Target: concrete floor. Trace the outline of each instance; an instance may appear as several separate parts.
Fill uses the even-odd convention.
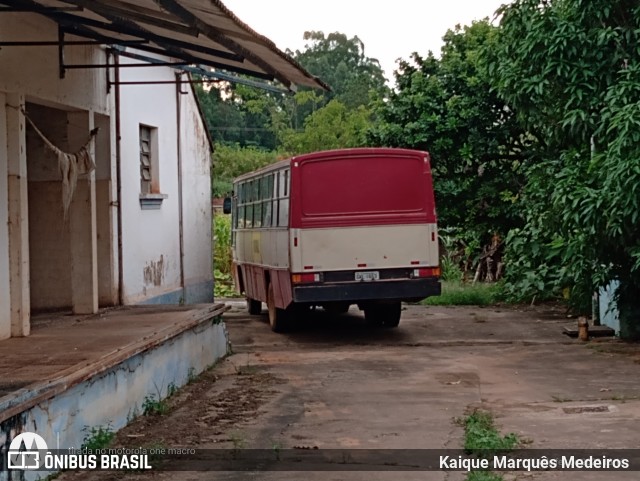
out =
[[[202,448],[224,447],[322,449],[459,449],[462,445],[463,432],[456,420],[478,406],[492,411],[502,433],[514,432],[527,442],[525,449],[640,448],[640,370],[637,362],[640,346],[604,339],[585,344],[562,335],[562,327],[576,323],[560,310],[549,308],[451,308],[408,306],[398,330],[368,329],[357,309],[344,316],[330,316],[321,311],[309,313],[294,332],[282,335],[271,332],[264,316],[251,317],[237,304],[225,317],[234,353],[196,387],[187,387],[168,416],[144,420],[125,429],[118,439]],[[65,475],[58,479],[297,480],[462,480],[465,474],[454,472],[304,472],[223,473],[219,472],[87,473]],[[506,479],[561,480],[638,480],[638,472],[536,472],[506,474]]]
[[[40,392],[62,379],[69,380],[58,390],[69,388],[68,384],[82,381],[120,361],[158,344],[196,323],[204,317],[212,317],[212,312],[217,311],[218,315],[224,311],[222,304],[212,305],[178,306],[132,306],[102,310],[98,314],[86,316],[75,316],[63,313],[38,315],[32,318],[32,335],[22,338],[11,338],[0,342],[0,422],[10,415],[5,407],[10,405],[13,412],[19,409],[13,397],[30,398],[29,393],[21,390]]]

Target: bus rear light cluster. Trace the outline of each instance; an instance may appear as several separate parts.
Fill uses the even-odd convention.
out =
[[[414,269],[412,272],[411,277],[414,278],[440,277],[441,271],[439,267],[432,267],[430,268],[426,268]]]
[[[323,277],[322,273],[307,273],[303,274],[292,274],[292,283],[295,284],[312,283],[323,282]]]

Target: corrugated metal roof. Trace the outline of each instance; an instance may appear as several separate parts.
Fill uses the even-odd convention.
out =
[[[307,72],[292,58],[277,48],[273,42],[256,32],[243,22],[218,0],[0,0],[1,11],[8,11],[13,8],[19,11],[31,11],[47,16],[59,24],[66,33],[99,40],[114,44],[141,41],[135,48],[168,55],[192,63],[248,75],[267,80],[277,80],[290,89],[295,89],[295,85],[329,89],[327,85]]]

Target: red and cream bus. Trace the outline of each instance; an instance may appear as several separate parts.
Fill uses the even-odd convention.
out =
[[[245,294],[250,314],[260,314],[263,302],[267,303],[270,325],[274,331],[283,331],[301,307],[320,306],[332,312],[346,312],[351,304],[357,304],[364,313],[367,322],[377,326],[396,327],[400,321],[402,301],[417,301],[440,293],[437,224],[429,155],[425,152],[385,148],[360,148],[320,152],[293,157],[234,179],[234,194],[230,206],[233,216],[233,247],[234,277],[238,291]]]

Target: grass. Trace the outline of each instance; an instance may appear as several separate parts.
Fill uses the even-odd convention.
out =
[[[109,423],[105,426],[99,426],[89,427],[87,426],[82,430],[86,432],[81,448],[94,451],[106,448],[111,443],[115,436],[115,433]]]
[[[458,281],[442,281],[442,292],[440,296],[430,297],[421,302],[426,305],[452,306],[455,305],[463,306],[467,305],[486,306],[497,303],[501,285],[493,283],[475,283],[477,284],[462,283]]]
[[[502,476],[489,471],[473,471],[469,473],[466,478],[466,481],[504,481],[504,478]]]
[[[487,451],[507,451],[515,449],[520,443],[519,437],[512,433],[503,436],[497,431],[492,415],[485,411],[476,410],[464,419],[464,427],[465,431],[464,446],[465,451],[471,454],[482,455]]]
[[[177,386],[172,381],[167,387],[167,393],[165,398],[162,398],[160,389],[156,386],[157,394],[152,394],[145,396],[142,405],[143,415],[147,416],[164,415],[168,413],[170,409],[168,399],[178,392]]]
[[[467,453],[480,457],[487,457],[499,452],[503,453],[517,448],[522,442],[518,436],[512,433],[501,435],[497,429],[492,414],[485,411],[475,410],[460,422],[464,427],[464,449]],[[465,481],[505,481],[501,475],[488,471],[473,471],[467,474]]]
[[[153,416],[157,415],[161,416],[167,414],[169,411],[169,406],[167,400],[163,399],[157,398],[155,394],[145,396],[142,406],[143,415],[148,416]]]

